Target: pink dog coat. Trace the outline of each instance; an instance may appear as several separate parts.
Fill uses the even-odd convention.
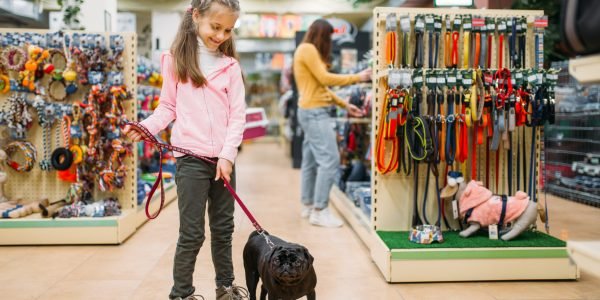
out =
[[[459,200],[461,218],[464,218],[468,210],[474,208],[467,222],[477,222],[483,227],[499,223],[502,210],[502,203],[501,196],[495,195],[489,190],[484,187],[482,183],[472,180],[467,186]],[[529,199],[528,195],[523,192],[518,191],[515,196],[508,197],[504,222],[503,226],[519,217],[527,207]]]

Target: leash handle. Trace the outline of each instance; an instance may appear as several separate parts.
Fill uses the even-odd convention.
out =
[[[148,196],[145,208],[146,216],[150,219],[155,219],[160,213],[164,205],[164,188],[162,182],[162,149],[165,149],[186,154],[204,161],[210,164],[216,165],[215,161],[206,157],[198,155],[186,149],[159,142],[144,126],[136,122],[128,122],[124,125],[128,125],[143,133],[143,140],[153,145],[159,149],[159,156],[160,161],[159,166],[159,174]],[[264,229],[260,225],[226,179],[222,178],[224,185],[250,220],[258,233],[263,233]],[[149,211],[149,205],[151,199],[159,185],[160,183],[161,197],[161,201],[159,209],[155,215],[151,215]]]

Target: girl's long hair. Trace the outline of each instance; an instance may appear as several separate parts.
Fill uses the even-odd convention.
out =
[[[230,9],[235,12],[239,12],[240,8],[238,0],[192,0],[191,7],[185,12],[178,31],[171,48],[171,53],[173,57],[175,69],[174,71],[179,81],[185,83],[190,79],[195,87],[200,87],[206,85],[206,79],[200,70],[198,52],[198,39],[197,27],[194,23],[193,18],[193,13],[196,9],[203,17],[208,11],[213,3],[218,3]],[[235,58],[237,57],[233,37],[220,44],[219,49],[224,55]]]
[[[320,54],[322,60],[325,64],[329,65],[330,61],[330,57],[332,45],[332,41],[331,36],[334,31],[333,26],[329,22],[324,19],[316,19],[310,26],[303,40],[304,43],[311,43],[316,47]]]

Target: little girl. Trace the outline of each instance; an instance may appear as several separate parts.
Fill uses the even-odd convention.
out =
[[[234,59],[236,55],[232,35],[234,25],[239,16],[239,0],[193,0],[184,16],[170,51],[162,55],[162,72],[164,78],[159,105],[151,116],[141,123],[154,135],[175,120],[170,141],[173,145],[190,150],[196,154],[215,159],[216,165],[177,152],[176,179],[180,222],[178,243],[175,255],[173,274],[174,282],[169,299],[197,299],[194,294],[193,275],[197,255],[205,239],[205,211],[207,207],[211,236],[211,252],[216,275],[216,296],[217,300],[242,299],[245,290],[233,284],[234,276],[232,258],[232,235],[234,228],[234,199],[219,179],[224,178],[235,187],[235,174],[233,166],[243,134],[245,122],[245,93],[240,64]],[[132,141],[141,141],[143,134],[132,127],[126,126],[123,130]]]

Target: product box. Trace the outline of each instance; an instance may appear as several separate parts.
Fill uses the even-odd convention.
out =
[[[245,130],[243,136],[243,140],[248,140],[253,139],[267,135],[267,127],[269,122],[266,116],[265,108],[254,107],[256,108],[246,108],[246,119]]]

